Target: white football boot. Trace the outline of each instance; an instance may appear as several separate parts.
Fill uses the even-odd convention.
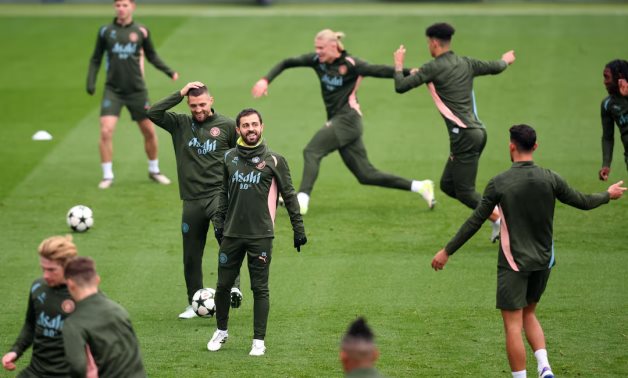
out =
[[[434,207],[436,203],[434,192],[434,185],[433,181],[428,179],[429,180],[425,180],[421,181],[422,184],[419,190],[419,193],[427,203],[430,210],[432,210]]]
[[[163,185],[169,185],[172,181],[164,175],[159,172],[155,173],[150,173],[149,171],[149,179]]]
[[[197,315],[193,310],[191,305],[188,305],[183,312],[178,315],[178,318],[181,319],[189,319],[197,317]]]
[[[297,195],[297,199],[300,207],[300,215],[304,215],[308,212],[308,208],[310,197],[308,194],[301,192],[300,191]]]
[[[251,356],[263,356],[265,353],[266,348],[264,342],[264,340],[254,339],[253,338],[252,348],[249,354]]]
[[[228,331],[226,330],[221,330],[217,329],[210,340],[207,345],[208,350],[211,351],[218,351],[227,340],[228,338]]]

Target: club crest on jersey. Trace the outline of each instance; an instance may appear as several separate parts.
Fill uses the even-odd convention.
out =
[[[210,135],[215,138],[219,136],[221,132],[219,128],[217,127],[212,127],[210,130]]]
[[[262,161],[256,165],[256,168],[260,170],[264,169],[266,165],[266,162],[264,161]]]
[[[346,65],[340,65],[338,68],[338,73],[341,75],[345,75],[347,73],[348,69]]]
[[[132,42],[137,42],[139,38],[138,34],[135,32],[131,32],[129,35],[129,40]]]
[[[72,313],[75,309],[75,303],[74,301],[70,299],[67,299],[63,301],[61,305],[61,309],[66,313]]]

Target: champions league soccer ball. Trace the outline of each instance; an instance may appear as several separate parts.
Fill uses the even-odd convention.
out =
[[[67,216],[67,223],[69,227],[73,230],[77,232],[84,232],[93,226],[94,221],[93,218],[93,214],[92,210],[88,207],[83,205],[78,205],[73,207],[68,211]]]
[[[216,311],[215,306],[215,290],[211,288],[202,288],[197,291],[193,296],[191,305],[194,312],[200,317],[212,317]]]

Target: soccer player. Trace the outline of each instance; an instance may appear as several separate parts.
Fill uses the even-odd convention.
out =
[[[375,363],[379,356],[379,351],[374,342],[374,335],[364,319],[361,317],[351,323],[341,342],[340,353],[340,359],[345,373],[345,377],[353,377],[376,378],[383,377],[374,367]]]
[[[621,80],[625,88],[625,79],[628,79],[628,61],[617,59],[608,63],[605,67],[603,73],[605,86],[609,95],[602,102],[601,109],[602,131],[602,167],[599,172],[599,179],[605,181],[608,179],[612,159],[614,143],[614,124],[618,126],[624,148],[624,158],[628,170],[628,94],[624,88],[624,93],[621,93],[622,85],[618,82]]]
[[[267,75],[258,81],[252,89],[252,94],[256,98],[267,94],[268,86],[284,69],[296,67],[309,67],[314,69],[320,81],[322,95],[327,113],[327,122],[313,137],[303,151],[304,163],[302,179],[297,196],[300,207],[301,214],[307,214],[310,196],[317,178],[322,158],[334,151],[338,150],[345,164],[361,184],[408,190],[420,193],[431,209],[435,204],[432,181],[428,180],[419,181],[407,179],[379,171],[369,162],[362,138],[362,115],[357,98],[357,91],[362,78],[366,76],[385,78],[392,78],[394,72],[393,67],[381,65],[371,65],[347,53],[341,41],[345,33],[324,29],[317,34],[314,41],[315,52],[283,60],[270,70]]]
[[[70,369],[65,359],[62,334],[64,330],[64,320],[75,310],[75,303],[72,299],[68,290],[64,276],[64,265],[66,261],[76,256],[78,250],[72,241],[72,236],[53,236],[42,241],[38,248],[40,266],[43,272],[43,277],[34,281],[30,289],[25,321],[19,336],[9,352],[2,357],[2,365],[7,370],[16,370],[16,362],[32,344],[32,354],[30,364],[20,372],[19,377],[67,376]]]
[[[144,138],[144,146],[148,161],[149,178],[160,184],[170,184],[170,180],[164,175],[160,173],[158,161],[158,142],[154,127],[146,115],[146,110],[149,105],[148,95],[144,80],[144,56],[156,67],[174,80],[178,79],[178,74],[167,66],[159,57],[154,49],[149,30],[144,26],[134,22],[133,15],[136,5],[134,0],[114,0],[116,16],[111,24],[102,26],[99,30],[94,51],[90,60],[86,88],[89,95],[94,95],[97,74],[104,54],[106,58],[106,71],[107,75],[100,113],[100,138],[99,145],[103,178],[98,187],[105,190],[112,185],[114,177],[112,165],[113,151],[113,134],[123,105],[127,107],[133,120],[136,121]]]
[[[219,206],[213,220],[216,238],[221,240],[220,245],[216,299],[216,312],[217,328],[207,345],[209,351],[218,351],[228,339],[228,325],[230,290],[246,255],[254,300],[253,311],[254,335],[250,356],[263,356],[266,348],[264,342],[269,311],[269,269],[272,259],[272,247],[274,235],[274,222],[278,200],[278,194],[282,194],[291,222],[294,235],[294,246],[298,251],[307,241],[297,199],[292,184],[288,165],[284,157],[269,150],[262,136],[264,125],[261,115],[254,109],[247,108],[241,111],[236,118],[236,130],[240,136],[236,148],[229,150],[224,157],[223,189],[220,195]]]
[[[509,51],[503,54],[501,60],[493,61],[482,61],[467,57],[460,57],[451,50],[451,40],[455,31],[453,27],[446,23],[436,23],[426,29],[428,48],[434,60],[425,64],[417,71],[408,75],[402,70],[406,51],[402,44],[394,54],[395,70],[394,78],[395,88],[399,94],[426,83],[433,99],[446,124],[450,140],[450,153],[440,181],[441,191],[472,209],[478,206],[481,196],[475,189],[475,185],[480,157],[487,140],[486,129],[477,116],[473,84],[474,76],[497,74],[505,70],[515,60],[514,51]],[[499,237],[499,213],[495,210],[490,218],[493,223],[491,241],[495,242]]]
[[[497,306],[501,311],[506,335],[506,349],[513,377],[526,377],[526,354],[522,336],[522,328],[537,360],[539,376],[543,378],[554,377],[548,360],[544,333],[534,312],[548,282],[551,270],[555,263],[553,235],[553,222],[556,199],[568,205],[585,210],[592,209],[621,197],[626,188],[621,186],[623,181],[611,185],[606,192],[586,195],[574,190],[558,174],[533,164],[533,152],[537,149],[535,129],[527,125],[517,125],[510,128],[510,153],[513,164],[510,169],[494,177],[489,181],[480,204],[447,245],[434,256],[431,265],[436,270],[443,269],[449,257],[473,236],[497,206],[502,217],[497,279]],[[534,203],[534,210],[529,208]]]
[[[94,261],[87,257],[77,257],[67,262],[65,269],[65,277],[69,291],[76,302],[76,309],[72,315],[66,319],[63,335],[65,354],[70,367],[70,377],[84,378],[91,367],[97,369],[97,377],[146,377],[139,349],[138,341],[126,310],[99,291],[100,278],[95,269]]]
[[[236,146],[237,135],[234,121],[216,112],[213,106],[214,98],[203,83],[198,81],[188,83],[180,90],[153,105],[147,113],[150,120],[171,134],[177,165],[180,196],[183,202],[182,221],[183,256],[184,274],[187,289],[188,305],[178,318],[187,319],[197,317],[191,306],[192,295],[203,286],[202,260],[210,222],[217,208],[218,197],[223,181],[223,167],[222,162],[225,152]],[[181,102],[185,96],[192,115],[174,113],[167,111]],[[240,306],[242,298],[238,280],[231,293],[232,299],[231,305],[235,308]]]

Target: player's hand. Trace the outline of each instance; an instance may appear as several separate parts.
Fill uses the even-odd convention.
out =
[[[5,369],[11,371],[16,369],[16,366],[14,362],[17,360],[17,353],[13,352],[7,352],[2,358],[2,364],[4,368]]]
[[[251,91],[252,95],[254,98],[258,98],[262,96],[267,96],[268,94],[268,80],[264,78],[262,78],[256,82]]]
[[[509,65],[510,65],[516,60],[514,50],[509,50],[511,51],[508,51],[502,55],[501,59]]]
[[[86,88],[86,92],[90,95],[93,95],[95,92],[95,87],[93,86],[89,86]]]
[[[410,71],[410,75],[414,75],[418,73],[419,71],[420,73],[420,68],[411,68]]]
[[[620,186],[625,182],[621,181],[620,181],[610,186],[607,191],[610,195],[610,198],[613,200],[621,198],[623,194],[628,188]]]
[[[174,81],[178,80],[179,76],[178,72],[174,72],[172,76],[171,77],[173,81]]]
[[[405,45],[400,45],[400,46],[394,53],[394,60],[395,70],[398,71],[404,70],[403,69],[404,62],[406,50],[404,46]]]
[[[219,245],[221,245],[222,242],[224,237],[224,233],[223,235],[224,229],[222,228],[214,228],[214,235]]]
[[[180,91],[181,96],[183,96],[183,97],[187,95],[190,89],[196,88],[200,88],[206,85],[199,81],[193,81],[195,82],[190,82],[185,85]]]
[[[447,262],[449,257],[444,248],[435,254],[435,255],[431,263],[432,268],[436,271],[441,270],[443,269]]]
[[[599,172],[599,179],[602,181],[607,181],[610,173],[610,167],[602,167]]]
[[[304,235],[295,235],[294,238],[294,248],[298,249],[297,250],[297,252],[300,252],[300,248],[307,243],[307,237]]]
[[[622,96],[628,96],[628,82],[627,80],[622,78],[623,79],[619,79],[618,82],[619,91]]]

